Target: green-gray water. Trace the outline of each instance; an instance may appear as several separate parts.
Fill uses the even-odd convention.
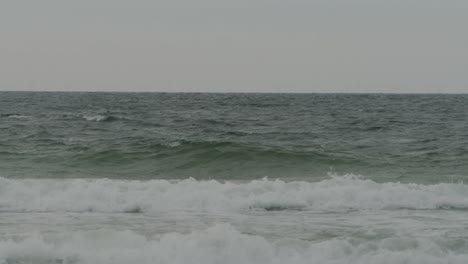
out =
[[[352,173],[366,176],[379,181],[426,182],[441,182],[464,180],[468,167],[468,95],[337,95],[237,94],[90,93],[2,93],[0,95],[0,172],[2,177],[41,178],[100,177],[134,179],[159,179],[186,178],[231,180],[267,177],[289,179],[320,180],[329,173],[343,174]]]
[[[0,92],[0,264],[6,264],[185,263],[264,264],[268,263],[373,264],[468,264],[468,187],[463,183],[468,177],[468,95],[281,94],[213,94]]]

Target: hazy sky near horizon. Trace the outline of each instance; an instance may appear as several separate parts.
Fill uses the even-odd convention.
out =
[[[235,0],[84,0],[76,1],[54,0],[2,0],[0,6],[0,90],[123,91],[159,91],[256,92],[419,92],[468,93],[468,0],[458,0]]]

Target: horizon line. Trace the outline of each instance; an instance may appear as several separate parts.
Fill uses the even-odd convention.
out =
[[[81,90],[73,90],[69,91],[59,90],[0,90],[0,92],[9,92],[40,93],[152,93],[187,94],[331,94],[346,94],[367,95],[371,94],[392,95],[467,95],[468,91],[466,92],[293,92],[281,92],[247,91],[181,91],[111,91],[103,91]]]

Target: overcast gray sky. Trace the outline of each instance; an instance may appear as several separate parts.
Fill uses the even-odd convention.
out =
[[[307,92],[468,92],[468,1],[464,0],[254,0],[43,0],[1,0],[0,5],[0,90],[128,91]]]

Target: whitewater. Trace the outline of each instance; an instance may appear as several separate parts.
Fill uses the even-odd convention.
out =
[[[426,185],[394,183],[379,183],[353,175],[337,176],[318,182],[305,182],[262,179],[246,182],[199,181],[192,179],[174,181],[160,180],[141,181],[98,179],[47,180],[27,179],[15,180],[0,178],[0,221],[1,225],[0,260],[6,263],[263,263],[464,263],[468,260],[466,234],[466,213],[468,209],[468,187],[461,183]]]
[[[378,183],[351,175],[335,176],[320,182],[308,182],[261,179],[243,183],[210,181],[198,181],[194,179],[175,181],[160,180],[140,181],[96,179],[50,180],[13,180],[0,178],[0,211],[5,212],[68,212],[143,213],[149,214],[172,211],[233,212],[258,209],[269,211],[284,210],[321,210],[325,212],[339,210],[387,210],[410,209],[418,210],[453,209],[468,210],[468,186],[461,184],[450,184],[444,183],[433,185],[390,183]]]

